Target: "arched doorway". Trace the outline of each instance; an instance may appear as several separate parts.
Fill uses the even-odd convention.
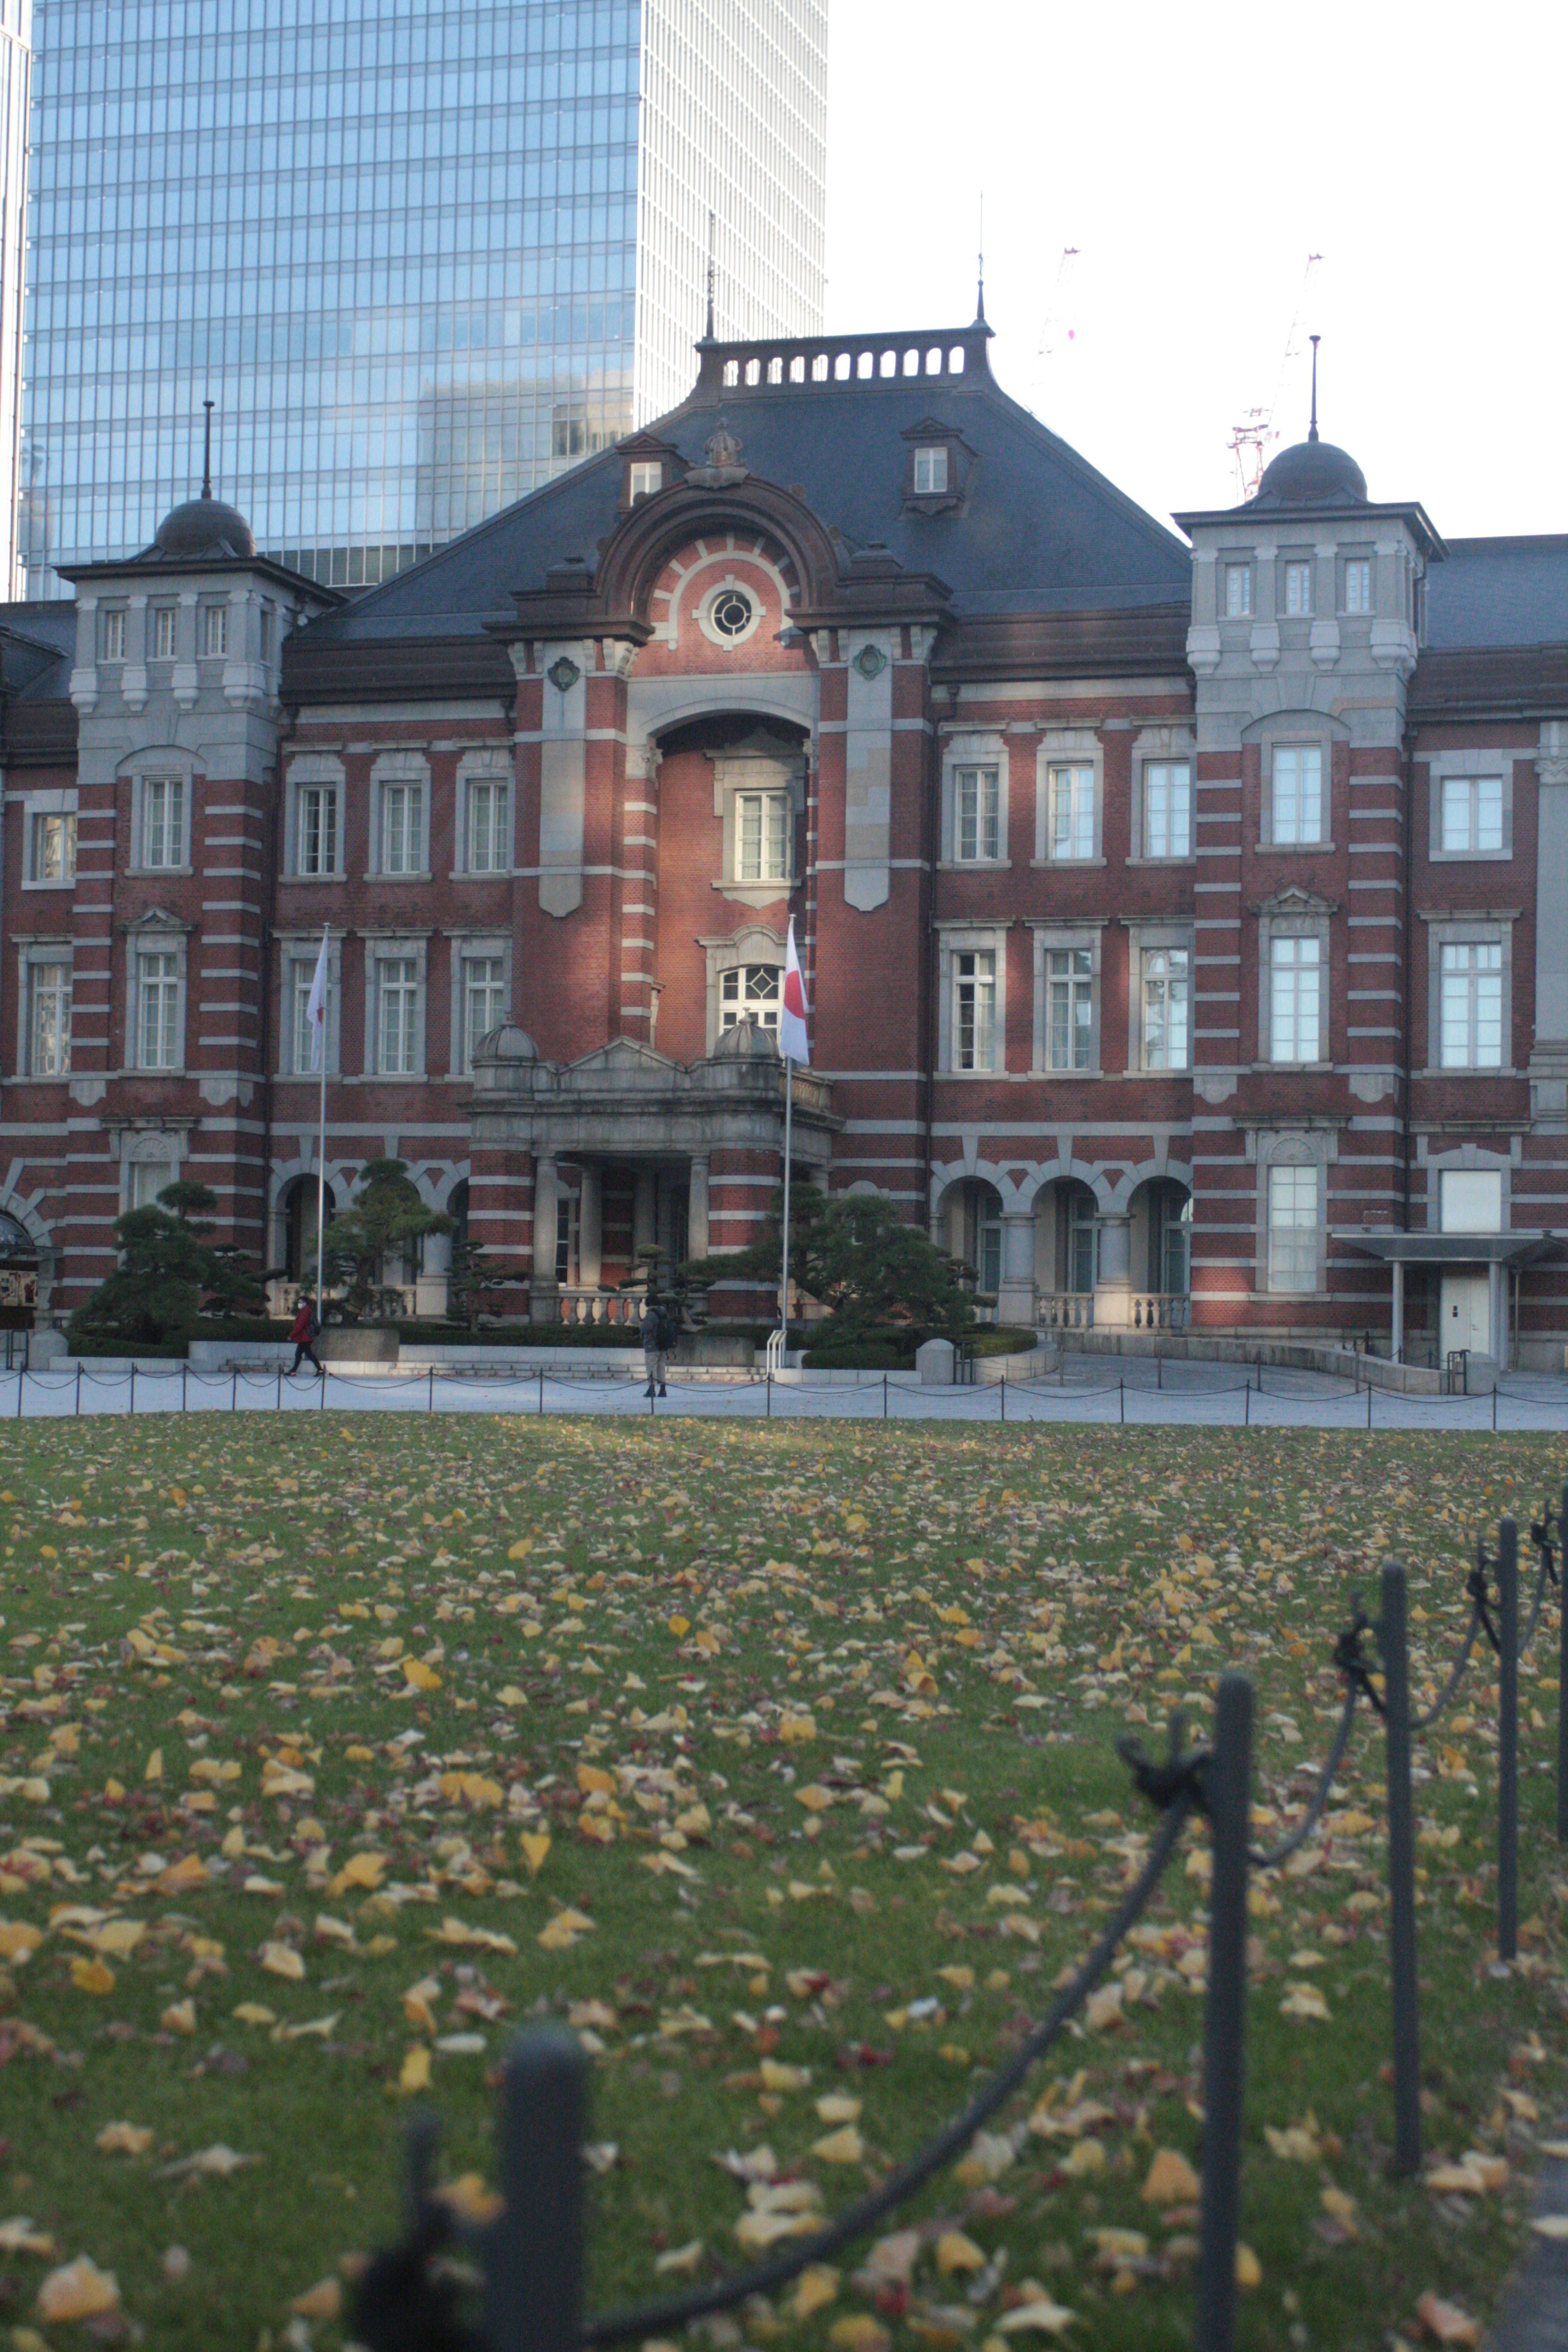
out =
[[[1189,1300],[1193,1204],[1189,1188],[1173,1177],[1151,1180],[1137,1189],[1131,1201],[1133,1289],[1132,1320],[1137,1327],[1177,1328],[1186,1324]]]
[[[1038,1294],[1037,1319],[1047,1328],[1088,1328],[1093,1321],[1094,1293],[1098,1271],[1098,1207],[1092,1189],[1079,1179],[1064,1177],[1041,1188],[1035,1203],[1035,1268]]]
[[[950,1254],[973,1269],[973,1290],[977,1300],[994,1309],[1002,1281],[1003,1210],[1001,1197],[995,1187],[981,1179],[967,1179],[950,1192],[947,1223],[947,1246]]]
[[[274,1274],[297,1289],[302,1284],[315,1285],[316,1275],[319,1182],[314,1174],[294,1178],[285,1188],[279,1203],[280,1265]],[[325,1187],[326,1219],[329,1227],[336,1214],[336,1195],[331,1181]]]

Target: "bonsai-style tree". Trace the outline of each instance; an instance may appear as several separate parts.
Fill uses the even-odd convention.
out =
[[[823,1343],[853,1341],[878,1328],[902,1325],[956,1339],[973,1323],[973,1308],[962,1279],[967,1270],[937,1249],[923,1230],[901,1218],[893,1202],[878,1193],[824,1194],[812,1185],[795,1185],[791,1203],[791,1282],[828,1308],[828,1320],[816,1327],[813,1339]],[[779,1282],[782,1258],[782,1196],[776,1194],[773,1212],[757,1241],[743,1252],[693,1262],[685,1271],[693,1285],[705,1288],[737,1278]]]
[[[247,1311],[259,1301],[258,1278],[249,1261],[233,1246],[210,1244],[216,1198],[205,1185],[182,1181],[163,1188],[156,1204],[128,1212],[115,1222],[115,1239],[121,1254],[118,1266],[70,1318],[72,1339],[151,1345],[184,1337],[195,1324],[205,1302],[215,1312]]]
[[[454,1220],[424,1203],[401,1159],[380,1159],[368,1161],[362,1171],[361,1188],[346,1210],[328,1225],[323,1252],[324,1281],[354,1317],[395,1316],[403,1312],[401,1293],[385,1280],[386,1261],[394,1255],[410,1250],[428,1234],[451,1233]]]

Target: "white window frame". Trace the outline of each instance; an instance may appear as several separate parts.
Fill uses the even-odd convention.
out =
[[[944,1073],[967,1079],[1005,1073],[1006,1064],[1006,931],[1005,927],[946,926],[941,929],[939,1040],[940,1066]],[[984,980],[988,977],[991,990],[990,1034],[982,1049],[987,1056],[966,1066],[959,1063],[958,990],[963,980]],[[959,959],[978,955],[991,958],[989,974],[961,972]]]
[[[783,961],[759,957],[730,965],[719,977],[719,1035],[748,1018],[776,1037],[783,998]],[[753,980],[752,975],[772,974],[772,989]]]
[[[190,773],[163,767],[138,773],[133,781],[132,805],[133,840],[133,872],[162,875],[189,874],[192,870],[191,831],[194,814],[194,780]],[[166,791],[173,786],[179,792],[179,819],[177,837],[172,844],[178,855],[149,862],[151,807],[157,804],[153,796],[159,787]],[[169,845],[166,814],[161,828],[164,838],[158,845]]]
[[[1438,1062],[1442,1071],[1500,1071],[1505,1065],[1503,944],[1500,940],[1444,940],[1438,949]]]
[[[128,607],[121,605],[103,608],[102,615],[102,647],[100,658],[106,664],[122,665],[126,658]]]
[[[510,875],[514,862],[511,769],[465,763],[460,764],[458,778],[461,873],[491,877]],[[478,863],[479,832],[475,823],[475,796],[482,793],[491,797],[491,814],[487,863]]]
[[[44,891],[58,891],[73,889],[77,872],[78,829],[77,793],[75,787],[51,793],[27,795],[24,804],[25,829],[23,888]],[[62,874],[57,877],[45,877],[39,870],[39,851],[42,827],[56,822],[62,826]]]
[[[1276,923],[1269,928],[1260,961],[1266,1007],[1266,1051],[1263,1058],[1273,1066],[1316,1067],[1326,1062],[1328,955],[1326,936],[1317,924]],[[1289,992],[1297,1007],[1291,1017],[1289,1042],[1294,1046],[1304,1042],[1304,1022],[1300,1009],[1310,995],[1316,997],[1313,1024],[1314,1055],[1280,1052],[1278,1020],[1280,1003],[1279,978],[1288,971],[1299,976]],[[1315,973],[1316,988],[1309,991],[1304,979],[1308,972]],[[1314,951],[1310,959],[1301,952],[1309,945]],[[1279,951],[1290,949],[1289,957]]]
[[[1310,1297],[1321,1290],[1324,1251],[1326,1171],[1318,1159],[1295,1156],[1272,1160],[1263,1172],[1263,1219],[1266,1291],[1271,1296]],[[1302,1221],[1303,1193],[1310,1190],[1310,1223]]]
[[[132,1034],[128,1039],[127,1067],[166,1075],[183,1071],[185,1066],[186,999],[184,940],[160,930],[132,934],[129,944],[132,979],[129,1008]],[[153,985],[159,991],[158,1059],[148,1054],[148,989]],[[154,973],[145,968],[155,959],[171,969]],[[165,1045],[173,1057],[162,1058]]]
[[[744,924],[737,932],[725,936],[700,939],[698,943],[706,950],[706,1051],[711,1055],[723,1031],[724,982],[729,972],[751,965],[772,965],[783,971],[786,946],[783,936],[763,924]]]
[[[178,656],[178,604],[163,603],[151,605],[149,614],[150,625],[149,660],[174,662]]]
[[[1253,566],[1250,561],[1223,562],[1224,581],[1223,618],[1250,620],[1253,613]]]
[[[1512,919],[1477,914],[1425,918],[1427,956],[1427,1012],[1426,1075],[1451,1077],[1469,1076],[1496,1078],[1509,1074],[1512,1066]],[[1500,1036],[1500,1059],[1494,1063],[1473,1060],[1455,1064],[1445,1061],[1444,1009],[1444,964],[1446,949],[1479,947],[1497,949]],[[1473,1016],[1469,1025],[1472,1039],[1477,1032]]]
[[[1051,868],[1102,863],[1104,782],[1103,750],[1097,733],[1088,730],[1058,730],[1045,733],[1037,749],[1035,866]],[[1088,855],[1060,858],[1054,852],[1053,776],[1058,770],[1083,768],[1092,770],[1092,845]]]
[[[1369,617],[1373,614],[1374,590],[1373,559],[1368,556],[1348,556],[1343,561],[1342,608],[1345,614],[1356,617]]]
[[[1439,1160],[1429,1160],[1427,1172],[1429,1229],[1443,1233],[1477,1234],[1510,1232],[1511,1228],[1511,1167],[1500,1158],[1486,1158],[1470,1147],[1461,1147],[1460,1153]],[[1496,1222],[1460,1221],[1457,1198],[1453,1220],[1450,1223],[1447,1195],[1449,1180],[1457,1178],[1462,1182],[1486,1178],[1496,1187],[1497,1209]]]
[[[1488,751],[1481,749],[1436,754],[1429,767],[1429,854],[1432,863],[1457,864],[1507,863],[1513,856],[1513,767],[1515,754],[1510,751]],[[1500,782],[1500,840],[1496,846],[1480,846],[1479,822],[1479,785]],[[1469,803],[1468,846],[1447,846],[1446,822],[1450,787],[1464,787]]]
[[[1291,556],[1281,562],[1281,613],[1286,618],[1311,618],[1313,611],[1313,561],[1309,558]]]
[[[73,983],[73,959],[70,942],[30,942],[19,950],[19,1029],[16,1067],[19,1074],[28,1079],[60,1080],[71,1076],[71,1012]],[[37,1047],[37,1016],[40,996],[40,975],[49,975],[52,993],[63,1000],[63,1027],[59,1037],[60,1050],[55,1067],[41,1067]]]
[[[231,636],[229,604],[226,601],[205,601],[198,607],[200,617],[200,643],[199,658],[205,660],[226,659],[229,656]]]
[[[159,1206],[158,1194],[180,1180],[182,1157],[132,1149],[121,1163],[121,1214],[129,1213],[138,1207]]]
[[[952,771],[952,856],[953,862],[967,865],[1001,863],[1002,856],[1002,770],[997,763],[955,765]]]
[[[468,964],[495,962],[500,965],[500,1022],[513,1017],[513,976],[512,942],[509,932],[462,931],[449,935],[450,961],[448,1057],[447,1067],[452,1076],[467,1076],[472,1070],[470,1037],[468,1032]]]
[[[793,796],[786,787],[763,786],[737,790],[734,795],[733,818],[734,866],[731,879],[752,887],[773,885],[784,893],[793,886],[795,814]],[[756,872],[746,872],[750,845],[748,840],[753,810],[755,814]]]
[[[1096,775],[1091,762],[1051,762],[1047,775],[1047,856],[1052,864],[1086,864],[1096,858],[1098,843]]]
[[[300,782],[295,788],[297,831],[294,871],[300,878],[316,879],[336,877],[342,873],[342,788],[336,781],[322,780]]]
[[[634,505],[645,499],[658,495],[663,487],[663,460],[631,460],[628,468],[628,503]]]
[[[1034,1076],[1079,1079],[1096,1075],[1103,1066],[1101,928],[1096,923],[1075,923],[1051,919],[1033,923],[1033,1028],[1031,1066]],[[1051,1064],[1051,957],[1067,951],[1088,955],[1091,1009],[1089,1062],[1082,1068],[1056,1069]]]
[[[286,772],[286,817],[285,869],[289,879],[310,883],[342,878],[345,867],[347,810],[346,772],[341,761],[323,754],[312,753],[297,757]],[[305,796],[308,791],[331,789],[336,794],[335,864],[317,873],[307,872],[304,866]]]
[[[431,775],[428,764],[420,754],[389,753],[381,755],[373,765],[371,787],[370,878],[401,883],[430,880]],[[387,863],[388,832],[391,806],[388,794],[411,791],[418,794],[416,836],[405,850],[409,862],[394,868]]]
[[[911,475],[912,493],[915,497],[947,496],[950,488],[951,460],[948,444],[919,444],[913,448]]]
[[[372,933],[364,939],[364,998],[363,1048],[365,1075],[390,1083],[406,1083],[426,1076],[428,1003],[428,932],[411,934]],[[394,963],[411,963],[415,968],[412,983],[415,991],[412,1068],[386,1069],[383,1030],[383,982],[381,966]]]
[[[1131,1066],[1154,1076],[1189,1074],[1192,1067],[1194,948],[1192,934],[1167,935],[1141,929],[1133,938],[1131,965],[1137,980],[1131,1009],[1133,1029]],[[1182,1058],[1152,1059],[1150,1013],[1151,986],[1159,983],[1168,1013],[1172,987],[1180,984],[1183,1018]],[[1182,958],[1180,968],[1169,965],[1168,959]],[[1167,969],[1160,971],[1161,960],[1167,960]]]
[[[1330,845],[1325,830],[1331,776],[1331,748],[1322,742],[1278,741],[1268,748],[1268,846],[1278,848],[1320,848]],[[1314,818],[1307,788],[1315,761],[1316,798]],[[1315,831],[1305,829],[1315,821]]]
[[[1008,824],[1009,777],[1006,740],[1001,733],[977,733],[952,736],[943,743],[941,815],[942,834],[941,859],[943,865],[969,870],[978,866],[1004,867],[1008,865]],[[966,856],[963,854],[960,776],[991,770],[996,772],[994,849],[984,855]]]
[[[1193,862],[1194,855],[1194,764],[1191,755],[1170,754],[1146,758],[1141,763],[1138,814],[1140,819],[1140,855],[1142,861],[1170,864]],[[1172,780],[1179,773],[1185,777],[1184,832],[1181,847],[1173,845],[1168,800],[1165,846],[1158,846],[1152,812],[1155,778],[1164,777],[1167,795],[1172,791]]]
[[[772,757],[747,752],[737,754],[714,753],[713,814],[722,824],[721,869],[710,887],[717,892],[754,908],[773,905],[790,895],[798,878],[794,871],[795,830],[805,803],[805,758]],[[790,808],[788,850],[793,869],[787,880],[745,881],[740,878],[738,800],[743,794],[776,793],[788,794]]]
[[[461,1046],[461,1070],[466,1074],[472,1071],[474,1048],[481,1038],[506,1021],[510,1002],[505,955],[468,952],[459,959]]]
[[[321,1072],[311,1069],[308,1036],[302,1029],[303,1005],[308,999],[320,953],[321,932],[300,931],[279,935],[279,1076],[305,1078],[319,1083]],[[330,1076],[341,1073],[342,935],[334,931],[329,941],[328,990],[322,1065]]]

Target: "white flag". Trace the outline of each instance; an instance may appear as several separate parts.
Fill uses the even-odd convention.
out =
[[[783,1057],[809,1067],[810,1058],[806,1024],[808,1010],[795,936],[793,917],[789,922],[779,1034],[780,1052]]]
[[[322,1068],[329,989],[329,929],[325,929],[307,1005],[307,1016],[310,1026],[311,1045],[311,1069],[316,1070]]]

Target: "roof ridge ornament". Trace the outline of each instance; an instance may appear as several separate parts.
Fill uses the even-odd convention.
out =
[[[724,415],[721,411],[715,428],[704,444],[704,465],[689,469],[686,477],[687,485],[706,488],[722,488],[733,487],[748,478],[749,468],[741,462],[742,444],[729,429]]]

